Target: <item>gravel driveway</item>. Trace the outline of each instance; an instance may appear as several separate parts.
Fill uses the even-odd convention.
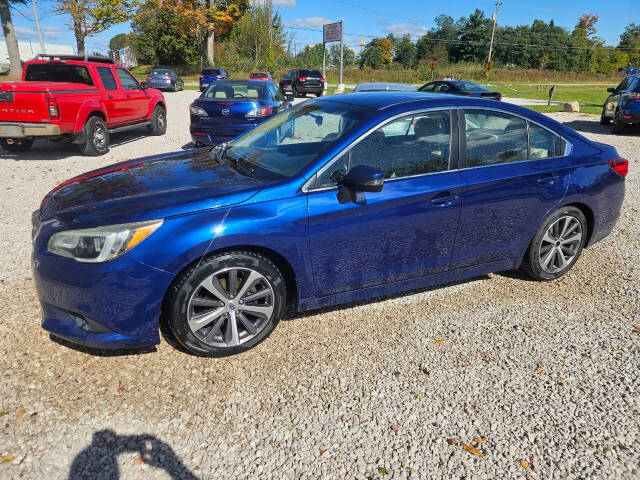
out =
[[[180,149],[189,143],[187,105],[198,92],[167,93],[170,126],[165,137],[120,135],[108,156],[93,158],[77,156],[73,147],[43,143],[16,159],[0,153],[0,416],[0,478],[47,479],[99,478],[103,479],[336,478],[408,478],[497,479],[640,478],[640,239],[639,132],[613,137],[591,116],[561,113],[554,116],[594,139],[613,144],[631,161],[623,215],[611,237],[584,252],[574,269],[561,280],[537,284],[516,273],[494,274],[439,288],[302,315],[281,323],[268,340],[246,354],[224,359],[193,358],[164,341],[154,350],[103,354],[87,352],[54,341],[39,327],[40,313],[30,271],[30,214],[54,184],[81,172],[132,157]]]

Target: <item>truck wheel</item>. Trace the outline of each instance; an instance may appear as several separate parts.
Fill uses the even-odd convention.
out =
[[[109,148],[109,134],[107,125],[102,119],[96,116],[92,116],[87,121],[85,125],[85,129],[86,143],[79,145],[81,151],[84,155],[95,156],[99,156],[108,152]]]
[[[0,140],[0,144],[3,148],[9,152],[14,153],[20,153],[27,152],[31,147],[33,143],[33,139],[12,139],[2,138]]]
[[[151,119],[150,131],[152,135],[160,136],[165,134],[167,125],[166,116],[164,109],[161,105],[157,105],[154,110]]]

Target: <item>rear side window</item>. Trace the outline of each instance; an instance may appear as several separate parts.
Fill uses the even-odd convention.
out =
[[[470,110],[464,112],[466,127],[467,161],[467,166],[472,167],[526,160],[528,151],[527,130],[526,121],[522,118],[498,112],[478,110]]]
[[[467,167],[473,167],[527,160],[532,160],[563,156],[566,150],[566,143],[561,137],[534,123],[506,113],[480,110],[469,110],[464,112],[466,125]]]
[[[97,70],[102,82],[105,89],[108,90],[117,90],[117,85],[114,77],[112,73],[110,68],[106,67],[98,67]]]
[[[83,84],[93,86],[93,82],[87,68],[79,65],[72,65],[61,63],[38,63],[36,64],[29,64],[26,69],[25,76],[26,81],[70,82]]]
[[[118,77],[123,88],[127,90],[135,90],[139,88],[139,85],[136,79],[127,71],[121,68],[116,68],[116,73]]]

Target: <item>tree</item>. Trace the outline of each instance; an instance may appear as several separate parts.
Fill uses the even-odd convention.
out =
[[[77,53],[81,55],[85,54],[85,39],[106,30],[112,26],[130,19],[134,8],[137,4],[137,0],[58,0],[54,11],[70,15],[72,19],[70,23],[76,39]]]
[[[6,42],[10,63],[9,74],[9,79],[17,79],[21,78],[21,74],[22,68],[17,40],[15,35],[15,31],[13,26],[10,9],[10,3],[24,3],[24,0],[14,0],[11,2],[8,0],[0,0],[0,17],[2,28]]]
[[[111,38],[109,42],[109,50],[118,50],[125,47],[131,46],[135,41],[135,34],[133,33],[128,34],[120,33]]]
[[[323,50],[321,42],[312,46],[308,45],[306,46],[296,55],[295,60],[297,64],[311,67],[320,68],[322,65],[322,52]]]
[[[451,54],[454,60],[459,61],[482,62],[486,60],[488,53],[488,43],[491,35],[492,21],[484,16],[484,12],[477,9],[467,18],[461,18],[459,22],[459,40],[462,42],[452,49]]]
[[[448,61],[450,53],[457,47],[456,41],[458,40],[459,30],[459,26],[452,17],[445,15],[440,15],[435,18],[436,28],[424,35],[417,41],[416,46],[417,51],[416,55],[418,60],[434,59],[439,62],[444,63]]]
[[[597,30],[596,25],[599,19],[599,15],[589,13],[585,13],[579,17],[578,22],[575,28],[584,30],[587,37],[591,37],[595,35]]]
[[[367,66],[374,68],[380,68],[391,63],[392,57],[392,41],[388,38],[377,38],[374,39],[366,45],[360,56],[360,68]]]
[[[394,61],[401,63],[405,68],[410,68],[414,65],[416,58],[417,49],[415,45],[411,42],[410,35],[406,34],[398,43],[395,49],[395,54]]]
[[[618,48],[627,51],[630,63],[636,66],[640,63],[640,25],[636,25],[635,23],[628,24],[622,34],[621,34]]]
[[[328,60],[329,64],[334,65],[339,65],[340,59],[340,48],[338,43],[333,43],[329,49],[328,54]],[[343,48],[343,66],[354,66],[356,57],[355,51],[345,46]]]

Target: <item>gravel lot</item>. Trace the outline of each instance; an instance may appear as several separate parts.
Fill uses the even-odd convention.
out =
[[[639,170],[640,132],[614,137],[591,116],[560,114],[554,116],[596,140],[615,144],[621,154],[631,160],[623,216],[612,236],[586,251],[572,271],[558,282],[536,284],[515,273],[495,274],[440,288],[308,314],[282,322],[269,339],[245,355],[221,359],[194,358],[172,347],[166,340],[154,350],[105,354],[82,351],[54,341],[41,330],[39,308],[30,273],[30,213],[56,183],[81,172],[135,156],[188,148],[187,105],[198,92],[168,93],[169,129],[165,137],[120,135],[108,156],[93,158],[77,156],[73,147],[43,143],[16,159],[0,153],[0,359],[0,478],[53,479],[99,478],[103,479],[334,478],[408,478],[497,479],[640,478],[640,328],[640,283]]]

